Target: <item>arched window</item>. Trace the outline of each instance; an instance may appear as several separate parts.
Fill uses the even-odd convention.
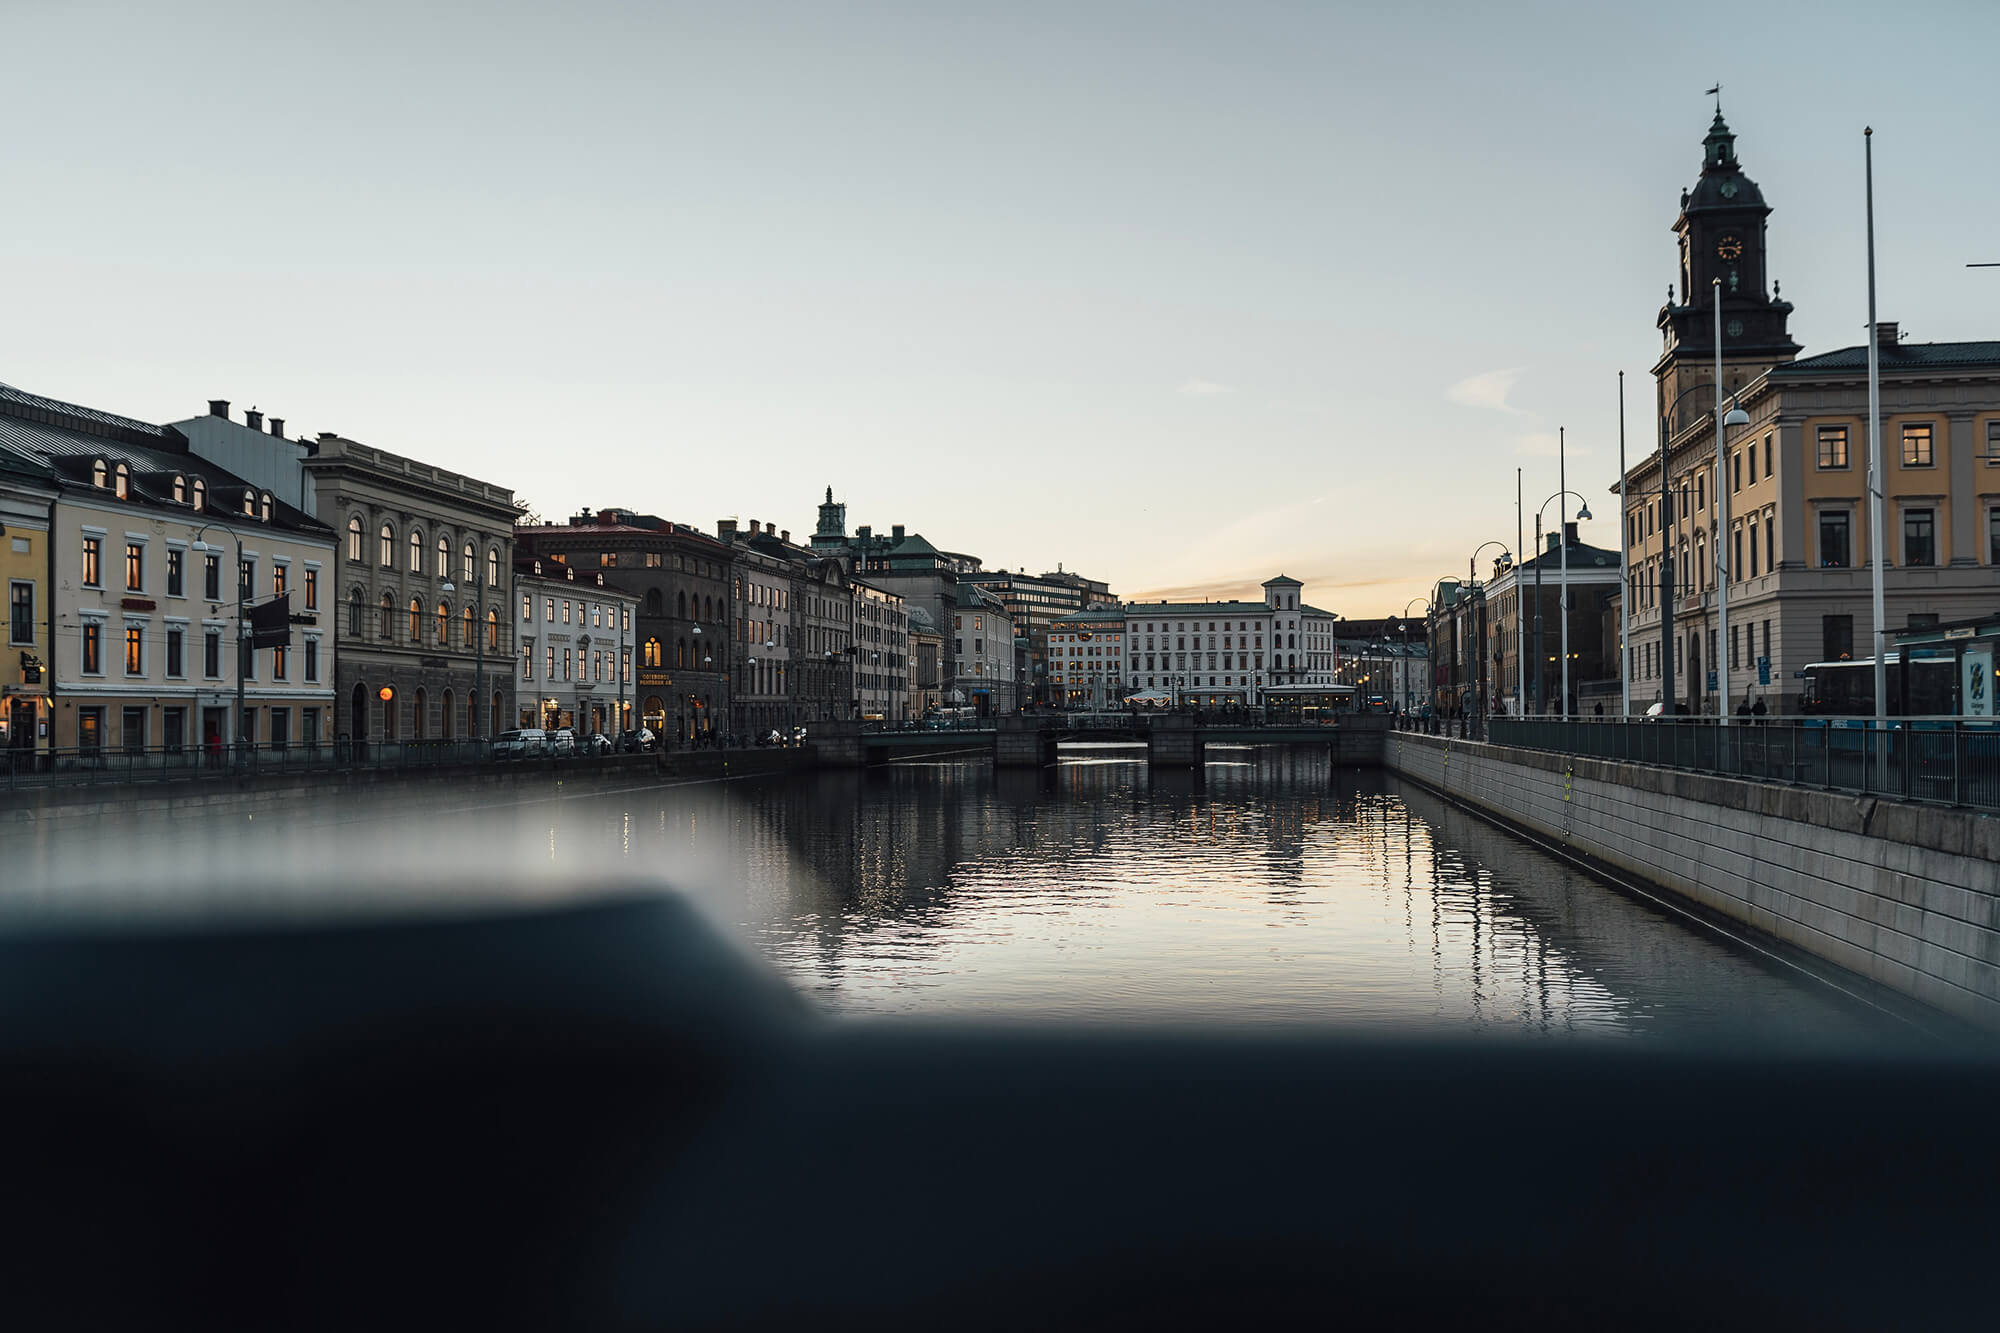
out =
[[[649,637],[643,647],[642,665],[649,668],[658,668],[662,666],[662,649],[659,639]]]
[[[715,620],[712,597],[703,598],[703,621],[713,624]]]
[[[468,541],[464,544],[461,554],[461,582],[469,585],[473,582],[475,575],[475,549],[473,543]]]
[[[394,605],[392,594],[385,592],[380,599],[378,636],[384,640],[391,639],[393,632]]]
[[[422,608],[420,600],[412,598],[408,606],[408,617],[409,643],[416,644],[421,643],[422,625]]]
[[[437,538],[436,549],[435,572],[437,578],[446,580],[449,576],[449,557],[450,549],[448,537],[442,534]]]
[[[442,696],[440,713],[441,739],[450,740],[454,738],[454,692],[447,687]]]
[[[347,529],[347,557],[350,562],[358,563],[363,560],[363,526],[361,518],[356,514],[349,518]]]
[[[261,521],[269,522],[272,515],[272,496],[267,492],[261,495],[259,501],[259,516]]]
[[[349,724],[354,740],[365,740],[368,735],[368,701],[370,696],[365,682],[357,681],[351,694]]]
[[[186,476],[177,473],[172,479],[172,498],[175,503],[187,504],[187,487]]]
[[[94,461],[92,467],[92,483],[94,487],[102,489],[107,487],[108,469],[105,459],[99,458]]]
[[[677,618],[683,620],[687,619],[688,598],[683,589],[677,595]]]
[[[384,568],[393,568],[395,559],[395,532],[392,524],[384,522],[379,531],[379,563]]]
[[[351,637],[359,637],[362,633],[363,595],[358,587],[351,591],[349,601],[347,634]]]
[[[686,654],[686,640],[677,638],[676,645],[676,669],[685,669],[687,663]]]
[[[437,606],[436,617],[436,632],[438,645],[443,646],[448,645],[450,626],[450,610],[448,602],[441,601]]]
[[[197,477],[191,482],[191,502],[193,509],[199,512],[205,510],[206,496],[206,486],[204,481]]]
[[[643,614],[653,617],[661,616],[663,609],[663,599],[659,588],[652,588],[645,593]]]
[[[499,651],[499,621],[497,611],[487,611],[487,647],[489,651]]]
[[[420,687],[415,692],[412,708],[412,739],[421,740],[425,738],[427,719],[427,691]]]
[[[409,539],[408,573],[419,574],[423,573],[423,555],[424,535],[420,529],[412,529]]]
[[[468,648],[475,646],[475,620],[473,608],[468,605],[463,608],[462,618],[463,622],[463,636],[460,646]]]
[[[246,488],[242,498],[242,513],[247,517],[255,517],[256,513],[257,499],[256,493]]]
[[[498,547],[491,547],[487,554],[487,587],[497,589],[500,585],[500,555]]]
[[[122,462],[116,466],[114,474],[114,492],[117,497],[123,499],[129,497],[130,472],[128,466]]]

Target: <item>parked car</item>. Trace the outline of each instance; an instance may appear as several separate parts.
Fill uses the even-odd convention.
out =
[[[492,753],[494,759],[521,759],[546,755],[549,751],[548,735],[543,729],[531,728],[504,732],[495,737]]]
[[[606,755],[612,752],[612,743],[610,738],[601,733],[593,733],[588,739],[586,746],[586,753],[593,755]]]
[[[574,731],[568,728],[559,728],[548,735],[549,752],[557,757],[572,757],[579,751]]]
[[[620,749],[626,753],[648,752],[656,747],[655,735],[648,728],[642,727],[635,730],[629,730],[623,733],[620,739]]]

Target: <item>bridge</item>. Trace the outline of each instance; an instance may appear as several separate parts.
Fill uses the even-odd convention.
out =
[[[859,767],[921,757],[989,757],[1001,767],[1038,767],[1054,763],[1061,743],[1076,741],[1125,741],[1146,746],[1149,764],[1165,767],[1195,767],[1205,762],[1205,751],[1212,745],[1323,747],[1337,763],[1381,765],[1389,718],[1355,714],[1316,723],[1270,721],[1254,717],[1226,721],[1187,713],[1149,714],[1013,715],[967,724],[898,728],[843,722],[818,723],[812,729],[811,738],[821,767]]]

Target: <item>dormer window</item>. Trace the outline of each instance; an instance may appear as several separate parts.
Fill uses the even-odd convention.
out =
[[[128,498],[129,492],[130,473],[127,465],[122,462],[116,466],[114,474],[114,494],[121,499]]]
[[[102,489],[107,487],[108,469],[105,460],[99,458],[94,461],[92,467],[92,483],[94,487]]]
[[[204,481],[198,477],[192,480],[190,492],[192,508],[198,512],[204,511],[206,502],[206,486]]]
[[[176,474],[172,481],[172,498],[175,503],[186,504],[188,500],[187,489],[187,480],[184,475]]]
[[[262,521],[268,523],[272,516],[272,496],[267,492],[259,496],[259,516]]]
[[[254,516],[256,511],[256,494],[246,489],[243,496],[242,511],[246,516]]]

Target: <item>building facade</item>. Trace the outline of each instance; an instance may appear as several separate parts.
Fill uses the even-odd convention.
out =
[[[1127,667],[1128,688],[1171,690],[1175,706],[1210,708],[1258,705],[1269,679],[1273,623],[1276,611],[1269,601],[1127,603],[1125,610],[1125,634],[1122,646]]]
[[[634,629],[637,598],[608,584],[602,570],[578,571],[562,561],[517,554],[513,577],[514,640],[518,646],[516,724],[521,727],[573,728],[581,740],[600,733],[614,740],[634,724]]]
[[[762,528],[754,521],[744,526],[733,520],[721,520],[717,526],[717,538],[731,549],[731,624],[730,638],[732,734],[743,743],[775,731],[785,735],[800,723],[797,670],[798,638],[802,625],[795,593],[805,554],[790,546],[788,535]]]
[[[0,413],[0,586],[6,592],[7,630],[4,658],[0,658],[0,764],[33,765],[35,753],[46,753],[52,745],[50,655],[50,622],[54,604],[49,584],[51,516],[59,494],[53,469],[32,454],[9,447],[10,419]]]
[[[59,491],[46,541],[52,556],[51,618],[45,658],[51,744],[89,754],[115,747],[130,756],[155,755],[164,763],[199,747],[217,758],[239,746],[282,750],[329,741],[334,698],[332,637],[319,617],[330,608],[335,552],[333,532],[273,494],[189,453],[178,431],[90,409],[0,388],[0,412],[8,448],[47,468]],[[240,610],[282,602],[281,643],[252,652],[240,634]]]
[[[1120,707],[1126,694],[1125,609],[1108,607],[1072,613],[1053,622],[1046,631],[1047,678],[1053,706],[1073,710],[1096,710]]]
[[[507,728],[515,717],[514,658],[509,601],[517,509],[511,490],[332,434],[321,434],[300,464],[312,484],[317,511],[339,536],[337,644],[337,728],[355,742],[405,742],[485,737]]]
[[[907,609],[909,624],[909,651],[908,655],[910,710],[912,718],[922,718],[935,712],[942,706],[943,694],[942,662],[945,636],[927,612],[918,606]]]
[[[865,721],[902,722],[911,719],[909,683],[909,613],[901,597],[857,578],[854,582],[854,670],[856,674],[860,717]]]
[[[526,552],[564,563],[580,575],[602,573],[607,584],[636,598],[633,640],[637,662],[633,687],[634,721],[673,745],[684,747],[713,744],[728,730],[731,658],[731,551],[728,545],[692,527],[652,515],[617,509],[580,512],[565,523],[525,526],[516,530],[517,539]]]
[[[1659,314],[1665,349],[1655,368],[1662,449],[1627,472],[1622,483],[1631,632],[1622,654],[1635,710],[1663,700],[1668,654],[1673,658],[1675,702],[1704,714],[1760,700],[1779,713],[1796,709],[1802,669],[1814,662],[1873,654],[1866,344],[1800,359],[1784,328],[1792,306],[1764,287],[1767,263],[1762,192],[1741,172],[1732,136],[1719,113],[1706,141],[1701,179],[1684,197],[1678,222],[1683,272],[1681,296]],[[1887,322],[1874,331],[1879,358],[1885,528],[1884,571],[1887,632],[1976,616],[1992,609],[2000,552],[2000,342],[1910,344]],[[1747,425],[1726,426],[1718,467],[1713,328],[1719,299],[1723,328],[1723,393],[1750,418]],[[1673,641],[1663,641],[1663,611],[1672,602]],[[1721,625],[1722,586],[1727,585],[1728,627]]]
[[[797,677],[799,716],[805,722],[853,718],[861,708],[855,675],[854,635],[855,591],[843,565],[833,558],[811,557],[805,561],[797,582],[801,632]]]
[[[1603,631],[1619,591],[1619,552],[1581,542],[1574,522],[1567,524],[1569,547],[1565,557],[1553,533],[1544,535],[1542,551],[1517,567],[1509,558],[1494,561],[1492,580],[1480,586],[1489,620],[1484,644],[1486,711],[1513,714],[1561,713],[1564,561],[1569,591],[1570,698],[1572,714],[1591,711],[1598,696],[1616,692],[1618,661],[1614,636],[1608,650]],[[1636,712],[1646,705],[1634,694]]]
[[[944,691],[947,704],[973,708],[978,716],[1008,715],[1018,711],[1015,636],[1010,618],[996,596],[970,583],[956,583],[951,635],[946,640],[951,662],[957,670]]]

